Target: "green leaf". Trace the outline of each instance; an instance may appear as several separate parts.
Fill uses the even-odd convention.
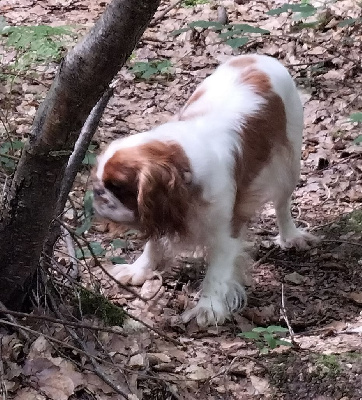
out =
[[[268,333],[264,333],[263,338],[264,336],[264,339],[270,348],[273,349],[277,346],[276,341],[276,340],[272,334]]]
[[[89,218],[85,218],[82,225],[78,228],[76,229],[75,233],[78,235],[80,235],[87,231],[91,228],[92,224],[92,219],[90,216]]]
[[[24,142],[22,141],[17,140],[13,140],[12,143],[12,148],[15,150],[23,149],[24,145]]]
[[[93,251],[94,255],[99,256],[104,254],[105,252],[105,251],[102,247],[100,243],[96,242],[92,242],[89,244]]]
[[[359,21],[359,19],[353,18],[348,18],[346,19],[345,19],[339,22],[338,25],[339,27],[343,27],[353,25],[358,21]]]
[[[362,121],[362,112],[357,112],[355,113],[354,113],[349,116],[349,120],[352,122],[354,122],[361,123]]]
[[[353,142],[358,145],[362,143],[362,135],[359,135]]]
[[[189,23],[188,25],[190,28],[194,28],[198,27],[203,28],[210,28],[223,29],[224,27],[224,25],[219,22],[211,21],[200,20]]]
[[[269,349],[267,347],[263,347],[262,349],[261,347],[260,354],[265,355],[269,353]]]
[[[196,6],[196,5],[209,3],[209,0],[185,0],[182,2],[182,6],[188,8]]]
[[[254,332],[244,332],[239,334],[240,337],[243,337],[247,339],[260,339],[260,335],[258,333]]]
[[[77,249],[76,253],[76,257],[79,259],[87,258],[92,256],[92,253],[96,256],[102,256],[105,254],[105,250],[102,247],[100,243],[96,242],[92,242],[88,244],[90,245],[89,246],[92,250],[92,252],[90,250],[88,247],[84,247],[81,249]]]
[[[87,151],[84,158],[82,162],[83,165],[90,165],[92,166],[96,164],[96,155],[93,153],[89,151]]]
[[[170,33],[171,36],[177,36],[181,34],[182,33],[189,31],[191,28],[189,27],[185,27],[187,28],[183,28],[175,30]]]
[[[75,253],[76,258],[80,259],[79,260],[87,258],[91,256],[91,254],[88,248],[84,248],[84,247],[80,249],[78,248]]]
[[[242,37],[240,38],[236,38],[228,39],[225,43],[231,46],[233,49],[238,48],[244,45],[248,42],[248,38],[246,37]]]
[[[9,25],[6,20],[3,16],[0,16],[0,35],[4,30],[4,29],[8,27]]]
[[[143,79],[148,79],[153,75],[157,74],[158,70],[156,67],[150,66],[149,67],[141,76]]]
[[[268,326],[266,330],[270,333],[281,332],[281,333],[288,332],[288,329],[284,327],[280,326],[270,325],[272,326]]]
[[[162,61],[157,63],[156,67],[157,69],[160,73],[164,73],[168,72],[170,68],[172,65],[170,61],[171,60],[164,60]]]
[[[84,219],[83,223],[80,227],[76,229],[75,234],[79,235],[83,234],[85,231],[89,230],[92,224],[93,214],[94,214],[93,205],[93,191],[89,190],[85,193],[83,201],[84,215]]]
[[[64,47],[63,39],[67,36],[75,36],[70,30],[65,27],[52,27],[45,25],[40,25],[38,26],[14,26],[10,27],[6,26],[0,30],[0,34],[6,35],[5,46],[11,47],[19,52],[14,63],[12,65],[13,68],[18,69],[24,69],[31,64],[35,62],[42,62],[50,60],[56,60],[60,58]]]
[[[93,191],[91,190],[87,190],[84,196],[84,201],[83,199],[84,205],[84,210],[86,215],[88,216],[93,214]]]
[[[317,10],[315,7],[310,4],[289,4],[288,6],[291,11],[296,12],[305,13],[314,12],[314,14]]]
[[[266,332],[266,328],[262,327],[257,327],[252,329],[253,332],[262,333]]]
[[[297,23],[299,24],[295,26],[295,29],[312,28],[318,27],[317,26],[321,23],[318,21],[310,21],[312,22]]]
[[[127,242],[124,240],[117,238],[118,239],[114,239],[111,243],[111,244],[114,249],[123,248],[121,249],[127,248]]]
[[[268,30],[257,27],[252,26],[248,24],[236,24],[232,27],[235,32],[237,31],[249,33],[255,33],[266,34],[270,34],[270,31]]]
[[[113,264],[127,264],[127,261],[123,258],[119,256],[113,256],[115,257],[111,257],[110,260]]]
[[[303,19],[307,17],[315,14],[317,10],[315,7],[310,4],[289,4],[285,3],[280,7],[273,9],[270,10],[266,13],[269,15],[280,15],[281,13],[291,11],[295,13],[300,13]]]
[[[283,4],[282,6],[274,9],[272,9],[266,12],[266,14],[271,15],[275,15],[277,16],[284,12],[290,11],[289,10],[288,4]]]

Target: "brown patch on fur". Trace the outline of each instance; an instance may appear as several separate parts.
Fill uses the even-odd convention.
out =
[[[261,95],[265,95],[272,90],[271,82],[269,76],[263,72],[254,67],[250,67],[243,71],[241,75],[241,83],[252,86],[257,94]]]
[[[250,218],[254,213],[258,198],[258,193],[252,193],[251,189],[251,185],[254,180],[269,161],[273,151],[281,151],[289,146],[286,129],[286,117],[284,104],[280,96],[271,91],[264,96],[266,102],[257,114],[249,116],[240,131],[241,139],[242,153],[236,152],[235,157],[235,178],[237,187],[232,222],[232,235],[237,238],[242,227]]]
[[[137,172],[139,167],[137,163],[137,154],[133,148],[122,150],[122,154],[119,154],[120,151],[116,152],[107,162],[105,165],[102,179],[104,183],[105,188],[112,192],[125,206],[137,214],[137,196],[138,192],[137,181]]]
[[[239,57],[234,57],[229,61],[226,63],[233,67],[238,68],[243,68],[248,67],[256,63],[256,59],[252,56],[237,56]]]
[[[136,147],[120,149],[107,162],[104,169],[103,180],[106,188],[110,190],[126,206],[135,211],[140,223],[141,231],[148,237],[156,237],[166,235],[178,235],[182,236],[187,234],[188,214],[195,195],[195,189],[189,181],[191,172],[188,158],[180,145],[172,142],[153,141]]]

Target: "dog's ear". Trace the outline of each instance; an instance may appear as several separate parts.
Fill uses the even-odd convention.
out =
[[[142,229],[147,236],[152,236],[175,235],[183,236],[187,234],[187,216],[190,205],[190,192],[189,188],[190,180],[190,172],[185,172],[171,159],[156,159],[145,164],[139,173],[138,188],[138,210]]]

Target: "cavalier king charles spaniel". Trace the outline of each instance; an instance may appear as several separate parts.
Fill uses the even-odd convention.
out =
[[[94,177],[94,209],[99,216],[117,223],[138,229],[148,239],[142,255],[131,265],[123,264],[115,266],[112,273],[117,280],[134,285],[140,285],[150,278],[170,247],[176,252],[196,247],[205,249],[205,256],[208,266],[199,301],[195,307],[183,313],[182,318],[185,323],[194,318],[200,326],[223,323],[226,318],[246,305],[246,296],[241,277],[243,268],[241,261],[245,252],[244,231],[249,220],[262,205],[269,201],[274,203],[279,230],[278,243],[283,248],[305,249],[316,240],[314,236],[296,227],[291,216],[290,207],[291,196],[299,178],[303,123],[303,108],[295,85],[287,70],[275,58],[259,55],[245,55],[231,58],[200,84],[176,117],[171,121],[148,131],[113,141],[99,157]]]

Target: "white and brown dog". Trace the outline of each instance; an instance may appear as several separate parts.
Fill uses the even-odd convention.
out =
[[[290,214],[290,198],[299,178],[303,122],[303,109],[295,84],[286,69],[276,59],[260,55],[246,55],[232,58],[222,65],[197,88],[176,119],[149,131],[113,141],[99,158],[94,185],[94,208],[100,216],[120,224],[138,228],[148,239],[142,255],[131,265],[116,265],[112,273],[120,281],[138,285],[148,279],[163,259],[165,243],[178,249],[200,246],[207,249],[206,254],[208,265],[199,302],[194,308],[185,312],[182,317],[185,322],[195,317],[199,325],[221,323],[232,313],[246,304],[246,296],[240,277],[241,265],[236,261],[242,259],[243,247],[242,233],[247,222],[262,205],[269,201],[274,203],[280,233],[278,241],[282,248],[296,247],[304,250],[315,240],[314,236],[296,228]]]

